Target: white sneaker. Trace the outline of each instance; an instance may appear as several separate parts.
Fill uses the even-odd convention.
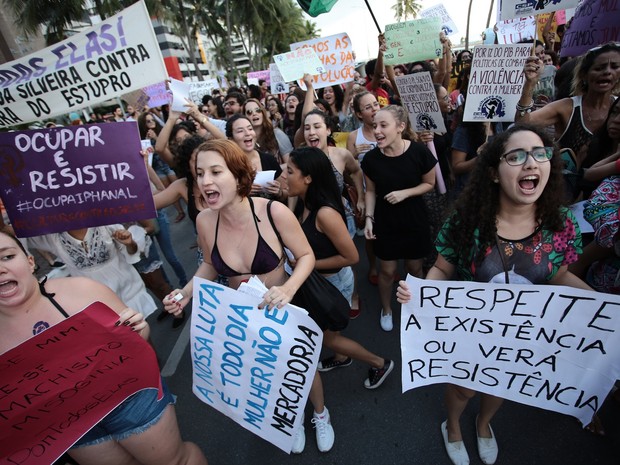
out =
[[[382,329],[387,332],[392,331],[393,327],[392,313],[387,314],[383,314],[383,310],[382,309],[380,320],[380,324]]]
[[[316,430],[316,438],[319,451],[324,452],[328,452],[333,446],[335,438],[335,434],[330,421],[330,416],[326,407],[321,415],[314,412],[312,422]]]
[[[293,445],[290,453],[297,454],[301,454],[305,447],[305,430],[304,425],[305,415],[303,412],[300,425],[295,432]]]

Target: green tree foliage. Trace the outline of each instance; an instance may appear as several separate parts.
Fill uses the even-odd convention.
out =
[[[395,19],[398,21],[412,19],[416,18],[418,14],[422,7],[418,2],[411,0],[398,0],[392,7],[395,13]]]

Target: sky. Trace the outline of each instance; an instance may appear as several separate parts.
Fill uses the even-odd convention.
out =
[[[364,0],[339,0],[329,13],[320,15],[315,18],[305,15],[316,23],[322,37],[345,32],[350,36],[356,55],[356,60],[361,61],[376,57],[378,48],[377,37],[379,33],[374,23]],[[423,9],[442,3],[445,7],[458,28],[458,33],[450,37],[454,46],[458,46],[461,37],[465,36],[469,0],[418,0]],[[480,35],[486,27],[488,10],[492,0],[473,0],[470,30],[470,41],[480,40]],[[396,2],[393,0],[367,0],[382,30],[388,24],[397,22],[391,7]],[[490,24],[491,28],[495,22],[496,8],[494,4],[493,12]]]

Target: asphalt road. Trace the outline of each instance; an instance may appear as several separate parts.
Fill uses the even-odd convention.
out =
[[[189,324],[173,332],[170,318],[159,323],[151,316],[152,339],[161,363],[162,372],[171,389],[177,396],[177,413],[183,437],[198,444],[203,450],[211,465],[333,464],[344,465],[363,464],[427,465],[451,463],[444,449],[440,432],[440,424],[445,418],[442,384],[403,392],[400,378],[399,311],[395,312],[394,331],[385,334],[379,327],[379,302],[377,289],[366,280],[368,268],[363,250],[363,239],[356,238],[362,260],[357,266],[362,312],[359,318],[351,321],[344,334],[360,342],[373,352],[395,360],[396,368],[382,386],[374,391],[362,387],[368,368],[359,362],[322,375],[326,404],[330,412],[336,437],[334,446],[329,453],[319,453],[311,423],[311,406],[306,407],[306,447],[302,455],[289,455],[254,435],[197,399],[191,391],[192,379],[190,354],[188,350]],[[583,430],[577,420],[571,417],[507,401],[492,422],[500,446],[497,464],[592,465],[620,465],[620,405],[609,400],[601,414],[608,434],[601,438]],[[171,224],[174,246],[189,275],[196,269],[195,236],[192,223],[187,219],[178,224]],[[475,421],[478,402],[476,397],[462,416],[462,428],[472,464],[481,464],[476,448]],[[168,214],[172,221],[176,213],[171,209]],[[174,276],[170,268],[166,266],[170,278]]]

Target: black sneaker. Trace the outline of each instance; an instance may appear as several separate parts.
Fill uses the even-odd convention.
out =
[[[394,362],[385,358],[385,362],[383,367],[379,369],[375,368],[370,368],[368,378],[364,382],[364,386],[368,389],[375,389],[379,387],[385,380],[394,368]]]
[[[319,362],[317,368],[319,372],[327,372],[337,368],[346,367],[352,364],[352,358],[347,358],[343,360],[336,360],[334,356],[326,358]]]

